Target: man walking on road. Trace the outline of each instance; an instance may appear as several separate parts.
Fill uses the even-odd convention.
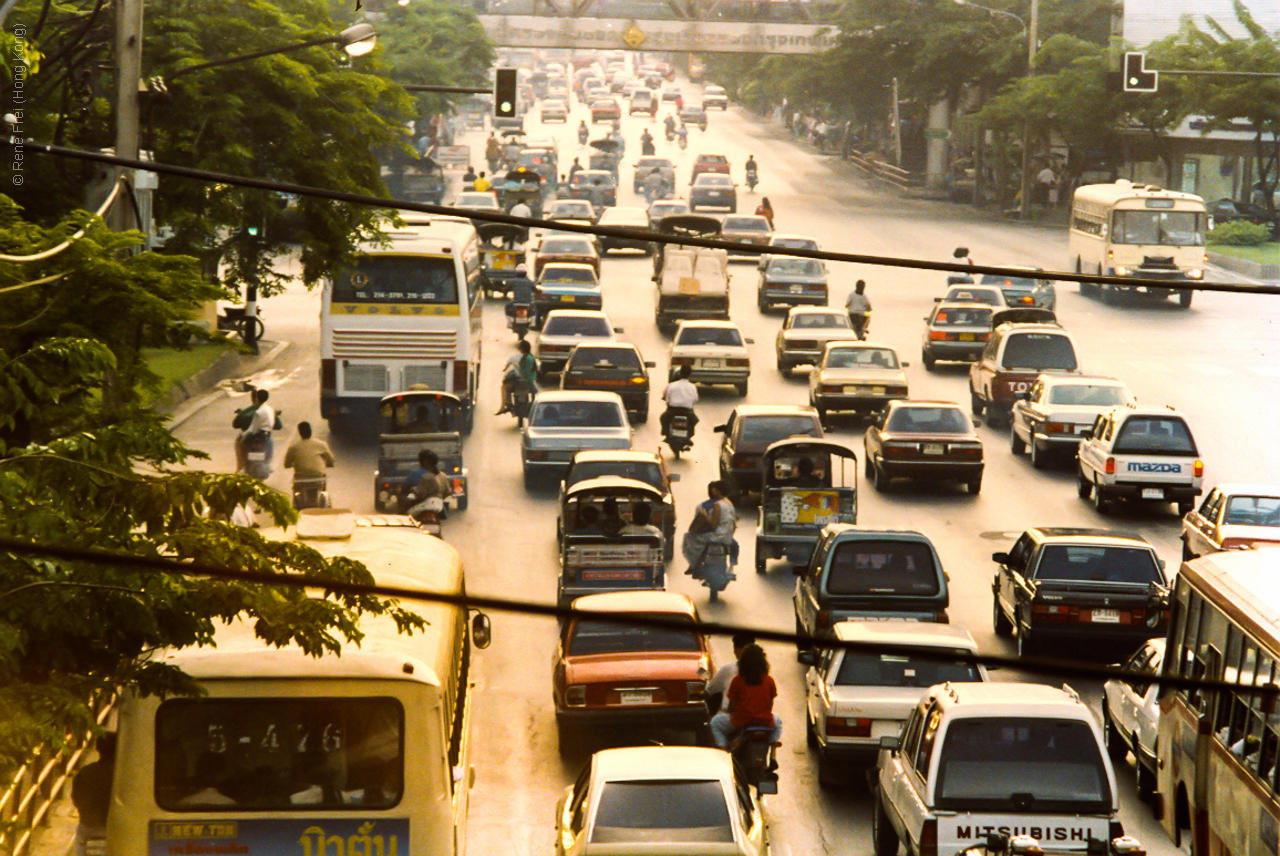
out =
[[[846,304],[846,308],[852,326],[860,340],[865,338],[867,323],[871,309],[871,303],[864,293],[866,285],[865,281],[860,279],[856,282],[854,291],[849,294]]]

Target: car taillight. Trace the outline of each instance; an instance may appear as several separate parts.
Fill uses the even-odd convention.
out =
[[[452,494],[460,497],[463,493],[463,483],[461,479],[454,479],[450,482]]]
[[[686,702],[692,704],[705,702],[706,694],[706,685],[704,681],[686,681]]]
[[[1072,605],[1062,605],[1032,604],[1032,617],[1044,620],[1067,621],[1075,621],[1080,619],[1080,608]]]
[[[734,454],[731,460],[732,467],[736,469],[744,469],[753,467],[756,463],[755,456],[744,453]]]
[[[586,689],[585,685],[572,685],[567,688],[565,692],[565,706],[576,707],[586,706]]]
[[[975,460],[982,460],[982,446],[968,446],[952,445],[951,450],[954,457]]]
[[[547,460],[548,456],[548,452],[544,450],[526,450],[526,457],[528,460],[535,461]]]
[[[910,457],[912,452],[917,448],[913,445],[902,445],[886,443],[882,446],[881,453],[883,458],[888,459],[894,459]]]
[[[905,386],[888,386],[886,389],[886,395],[893,397],[899,397],[906,398],[908,395],[908,388]]]
[[[918,849],[918,856],[938,856],[938,841],[937,822],[936,818],[928,818],[922,824]]]
[[[671,357],[671,364],[673,367],[678,366],[688,365],[692,366],[694,361],[693,358],[685,357]]]
[[[1046,422],[1044,426],[1045,433],[1071,433],[1071,427],[1068,423],[1054,422]]]
[[[989,340],[989,333],[980,333],[975,335],[975,341],[979,341],[984,342]]]
[[[336,360],[332,359],[322,359],[320,362],[320,386],[322,390],[336,390]]]
[[[823,393],[830,394],[838,394],[843,391],[843,387],[839,385],[829,384],[821,384],[820,388]]]
[[[469,380],[469,366],[467,360],[458,360],[454,362],[453,381],[453,394],[463,397],[468,397],[470,393]]]
[[[1203,461],[1197,460],[1193,466],[1193,475],[1198,478],[1203,476],[1204,467],[1203,466]]]
[[[938,330],[930,330],[929,335],[929,339],[932,341],[944,341],[950,339],[950,334],[944,331]]]
[[[826,731],[828,736],[851,737],[869,737],[871,732],[871,720],[865,718],[828,717],[826,721]]]
[[[821,610],[817,612],[816,619],[816,628],[821,629],[825,629],[831,627],[831,617],[829,611],[825,610]]]
[[[1111,475],[1115,473],[1115,459],[1112,457],[1108,457],[1105,462],[1104,467],[1105,474]]]
[[[727,359],[725,364],[729,367],[749,367],[749,359]]]

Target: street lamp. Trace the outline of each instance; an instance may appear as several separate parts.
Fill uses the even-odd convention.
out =
[[[161,79],[161,84],[187,74],[209,68],[247,61],[257,58],[329,44],[340,44],[345,52],[353,58],[365,55],[372,51],[375,46],[377,34],[371,24],[359,23],[345,29],[337,35],[307,41],[185,67]]]
[[[1027,78],[1034,77],[1035,73],[1038,36],[1038,18],[1039,0],[1030,0],[1030,22],[1011,12],[982,5],[965,0],[954,0],[955,4],[981,10],[993,15],[1001,15],[1015,19],[1027,37],[1028,62],[1027,69]],[[1031,166],[1030,156],[1031,138],[1031,127],[1029,121],[1025,121],[1023,129],[1022,166],[1021,164],[1019,218],[1025,220],[1030,218],[1030,204]]]

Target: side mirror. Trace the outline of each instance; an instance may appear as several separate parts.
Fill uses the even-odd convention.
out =
[[[811,666],[816,666],[819,659],[818,653],[812,649],[807,649],[797,654],[797,659],[802,665]]]
[[[681,480],[681,475],[678,473],[673,473],[668,475],[668,481],[673,483]]]
[[[910,362],[907,362],[903,361],[905,362],[901,362],[901,367],[904,369],[909,368],[911,364]]]
[[[644,361],[645,368],[656,368],[656,362],[652,361]]]
[[[620,334],[624,333],[624,329],[621,327],[614,327],[613,330],[614,333]]]
[[[933,302],[938,303],[942,302],[942,297],[938,296],[933,297]],[[928,320],[927,318],[924,320]]]
[[[712,431],[719,433],[725,433],[728,427],[727,424],[722,424],[714,427]]]
[[[992,554],[992,560],[998,563],[1006,565],[1010,563],[1010,557],[1008,552],[1002,551],[997,551]]]
[[[966,247],[957,247],[953,252],[953,257],[959,259],[967,258],[970,253],[969,249]]]
[[[883,750],[887,750],[891,752],[897,752],[901,746],[901,740],[900,736],[882,736],[879,740],[879,747]]]
[[[755,342],[753,338],[745,338],[744,342],[748,345],[753,345]]]
[[[490,646],[492,639],[492,632],[490,620],[486,614],[477,612],[473,617],[472,621],[471,634],[473,643],[477,648],[484,649]]]

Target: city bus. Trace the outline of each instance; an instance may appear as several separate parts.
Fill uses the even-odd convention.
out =
[[[470,767],[469,725],[473,681],[471,647],[488,645],[489,618],[455,605],[415,602],[404,604],[426,620],[426,629],[400,635],[391,617],[362,618],[360,644],[343,642],[341,654],[310,655],[295,645],[272,647],[239,620],[218,628],[215,647],[186,648],[155,655],[161,663],[177,667],[196,680],[203,694],[196,696],[124,696],[118,712],[118,750],[106,830],[106,853],[112,856],[184,856],[188,854],[249,854],[255,856],[392,856],[411,854],[464,854],[467,810],[475,772]],[[330,557],[345,556],[363,562],[381,584],[456,594],[465,592],[463,567],[456,550],[402,517],[362,517],[329,509],[304,511],[296,531],[265,530],[267,537],[297,539]]]
[[[1178,847],[1188,832],[1192,856],[1276,854],[1280,815],[1280,779],[1277,775],[1277,751],[1280,747],[1280,708],[1266,705],[1261,694],[1248,691],[1209,691],[1165,688],[1160,694],[1157,738],[1156,813]],[[1280,547],[1215,553],[1183,563],[1176,581],[1174,605],[1163,668],[1166,675],[1223,680],[1276,690],[1280,657]]]
[[[468,409],[463,428],[470,429],[478,383],[482,336],[481,266],[476,231],[469,221],[459,218],[437,218],[405,213],[405,225],[384,233],[383,240],[361,243],[354,265],[325,279],[321,308],[320,411],[334,429],[377,424],[377,405],[384,395],[416,388],[449,392],[461,398]]]
[[[1204,202],[1199,196],[1135,183],[1122,179],[1110,184],[1082,185],[1074,191],[1069,228],[1069,260],[1076,272],[1188,283],[1203,280],[1207,258],[1205,246],[1210,219]],[[1190,288],[1128,287],[1083,283],[1079,286],[1082,294],[1098,294],[1108,303],[1117,294],[1145,293],[1161,298],[1177,293],[1181,307],[1189,307],[1194,293]]]

